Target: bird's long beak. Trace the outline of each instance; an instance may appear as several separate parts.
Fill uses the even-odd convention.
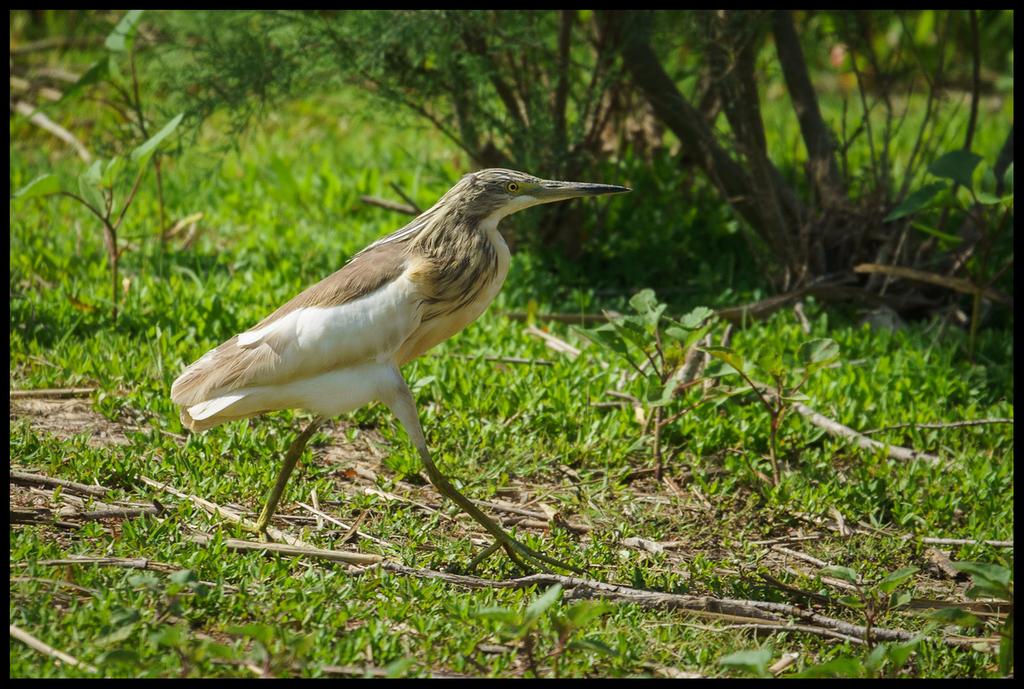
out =
[[[531,193],[541,203],[548,203],[580,197],[614,194],[630,192],[629,188],[621,186],[590,183],[555,181],[545,180]]]

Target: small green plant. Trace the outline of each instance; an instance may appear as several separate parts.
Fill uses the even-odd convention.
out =
[[[823,569],[822,572],[853,585],[855,593],[839,597],[838,602],[848,608],[862,612],[866,622],[865,642],[870,646],[874,647],[874,640],[871,633],[878,617],[887,611],[907,605],[912,597],[910,591],[898,589],[907,582],[920,570],[914,566],[901,568],[875,580],[867,581],[852,568],[843,566],[831,566]]]
[[[665,316],[666,304],[658,302],[653,289],[644,289],[629,299],[634,315],[612,315],[605,311],[608,322],[594,329],[577,329],[578,332],[599,346],[613,353],[630,367],[642,389],[634,399],[644,409],[644,418],[651,422],[656,475],[660,480],[663,467],[661,440],[662,429],[701,405],[707,399],[700,378],[686,376],[685,363],[689,355],[710,330],[716,321],[713,310],[705,307],[697,307],[678,320]],[[695,388],[700,391],[699,399],[671,414],[669,407],[684,398],[686,391]]]
[[[553,642],[549,640],[551,650],[542,658],[550,661],[551,673],[555,678],[561,675],[561,662],[564,655],[571,650],[591,651],[609,655],[617,655],[616,651],[592,636],[576,638],[583,628],[609,611],[611,607],[603,601],[591,600],[580,601],[564,609],[558,608],[552,610],[561,599],[562,587],[556,584],[534,598],[522,612],[500,607],[489,607],[477,611],[476,616],[483,619],[494,620],[500,623],[498,635],[503,641],[518,641],[531,672],[536,677],[540,676],[537,653],[539,646],[546,635],[541,632],[545,618],[554,634]]]
[[[973,298],[968,347],[970,357],[974,356],[983,297],[1011,306],[1013,301],[994,288],[995,283],[1013,266],[1012,242],[1004,248],[1007,228],[1012,228],[1013,212],[1013,162],[1001,168],[999,163],[980,174],[974,174],[984,159],[979,155],[968,150],[961,149],[949,152],[934,160],[928,169],[929,174],[943,181],[931,182],[916,190],[886,216],[886,222],[914,216],[910,226],[927,235],[941,247],[953,252],[954,260],[952,268],[945,275],[916,270],[905,270],[902,275],[967,294]],[[947,221],[954,215],[963,219],[964,229],[955,233],[946,230]],[[939,213],[934,221],[927,219],[922,211],[937,207]],[[966,279],[953,276],[958,273],[966,273]]]
[[[988,598],[1009,603],[1009,611],[997,630],[1000,638],[998,656],[999,672],[1005,676],[1013,672],[1013,590],[1012,571],[1000,565],[989,563],[963,561],[952,563],[955,568],[970,575],[972,579],[972,586],[967,592],[967,596],[972,599]],[[964,627],[981,627],[982,623],[975,615],[958,608],[946,608],[933,615],[934,619]]]
[[[800,678],[840,677],[845,678],[870,678],[893,677],[904,667],[923,638],[916,637],[906,642],[884,642],[876,645],[862,658],[843,655],[823,663],[809,666],[794,676]]]
[[[118,269],[121,252],[118,246],[118,233],[151,161],[156,171],[160,217],[161,239],[165,228],[164,200],[159,148],[181,123],[183,113],[173,117],[158,131],[144,112],[136,63],[136,41],[142,10],[133,10],[126,13],[103,42],[107,52],[70,87],[64,93],[61,100],[79,97],[105,83],[111,92],[110,96],[92,95],[87,97],[113,109],[125,126],[112,128],[122,152],[107,159],[98,158],[72,182],[56,174],[42,174],[14,194],[14,198],[22,200],[49,195],[63,195],[73,199],[93,214],[101,222],[111,278],[111,320],[117,320],[119,290]],[[126,54],[131,80],[122,76],[119,58]]]
[[[772,657],[771,651],[767,649],[744,649],[725,656],[719,659],[719,664],[727,668],[732,669],[741,673],[763,678],[772,676],[767,667]]]
[[[756,362],[748,361],[732,348],[720,346],[707,346],[702,349],[725,364],[727,373],[734,372],[740,376],[769,414],[769,449],[773,484],[778,486],[780,478],[778,463],[778,438],[782,423],[793,403],[805,401],[807,397],[798,393],[814,373],[834,363],[839,357],[839,346],[831,339],[821,338],[807,341],[800,345],[797,356],[799,365],[793,365],[786,362],[782,353],[768,345],[761,352]],[[718,395],[733,396],[742,390],[720,386],[716,388]],[[770,385],[755,380],[754,376],[764,376],[771,380]]]
[[[180,114],[168,122],[163,128],[136,148],[127,156],[116,156],[108,160],[96,159],[88,169],[79,175],[74,185],[53,173],[39,176],[14,194],[14,199],[23,200],[44,196],[63,195],[76,201],[93,214],[102,224],[111,278],[111,318],[116,322],[118,313],[118,269],[120,253],[118,246],[118,233],[127,212],[135,198],[150,159],[161,145],[176,129],[182,118]]]

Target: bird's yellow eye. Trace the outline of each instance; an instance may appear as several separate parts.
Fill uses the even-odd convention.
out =
[[[514,182],[508,182],[506,185],[506,190],[511,193],[516,193],[519,189],[519,185]]]

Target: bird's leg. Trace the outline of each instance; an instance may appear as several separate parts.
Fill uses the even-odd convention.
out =
[[[432,460],[418,416],[412,394],[404,380],[396,369],[396,390],[392,398],[384,401],[400,421],[419,453],[425,470],[430,481],[439,492],[453,501],[489,532],[505,550],[514,563],[525,569],[525,560],[546,571],[545,564],[571,571],[582,572],[577,568],[538,552],[519,542],[502,529],[499,525],[485,514],[470,500],[459,492],[437,468]],[[489,555],[493,550],[488,547],[481,556]],[[474,565],[483,558],[479,556],[474,559]]]
[[[255,529],[260,534],[265,533],[282,495],[286,484],[309,439],[323,421],[323,417],[318,416],[295,438],[289,447],[275,484],[257,521]]]

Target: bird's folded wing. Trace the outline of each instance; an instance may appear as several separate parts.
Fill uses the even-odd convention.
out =
[[[245,388],[277,385],[374,360],[387,360],[419,328],[421,299],[400,246],[385,245],[359,256],[339,271],[300,294],[248,331],[232,338],[206,354],[186,369],[172,386],[171,397],[176,404],[188,407],[220,395]]]

